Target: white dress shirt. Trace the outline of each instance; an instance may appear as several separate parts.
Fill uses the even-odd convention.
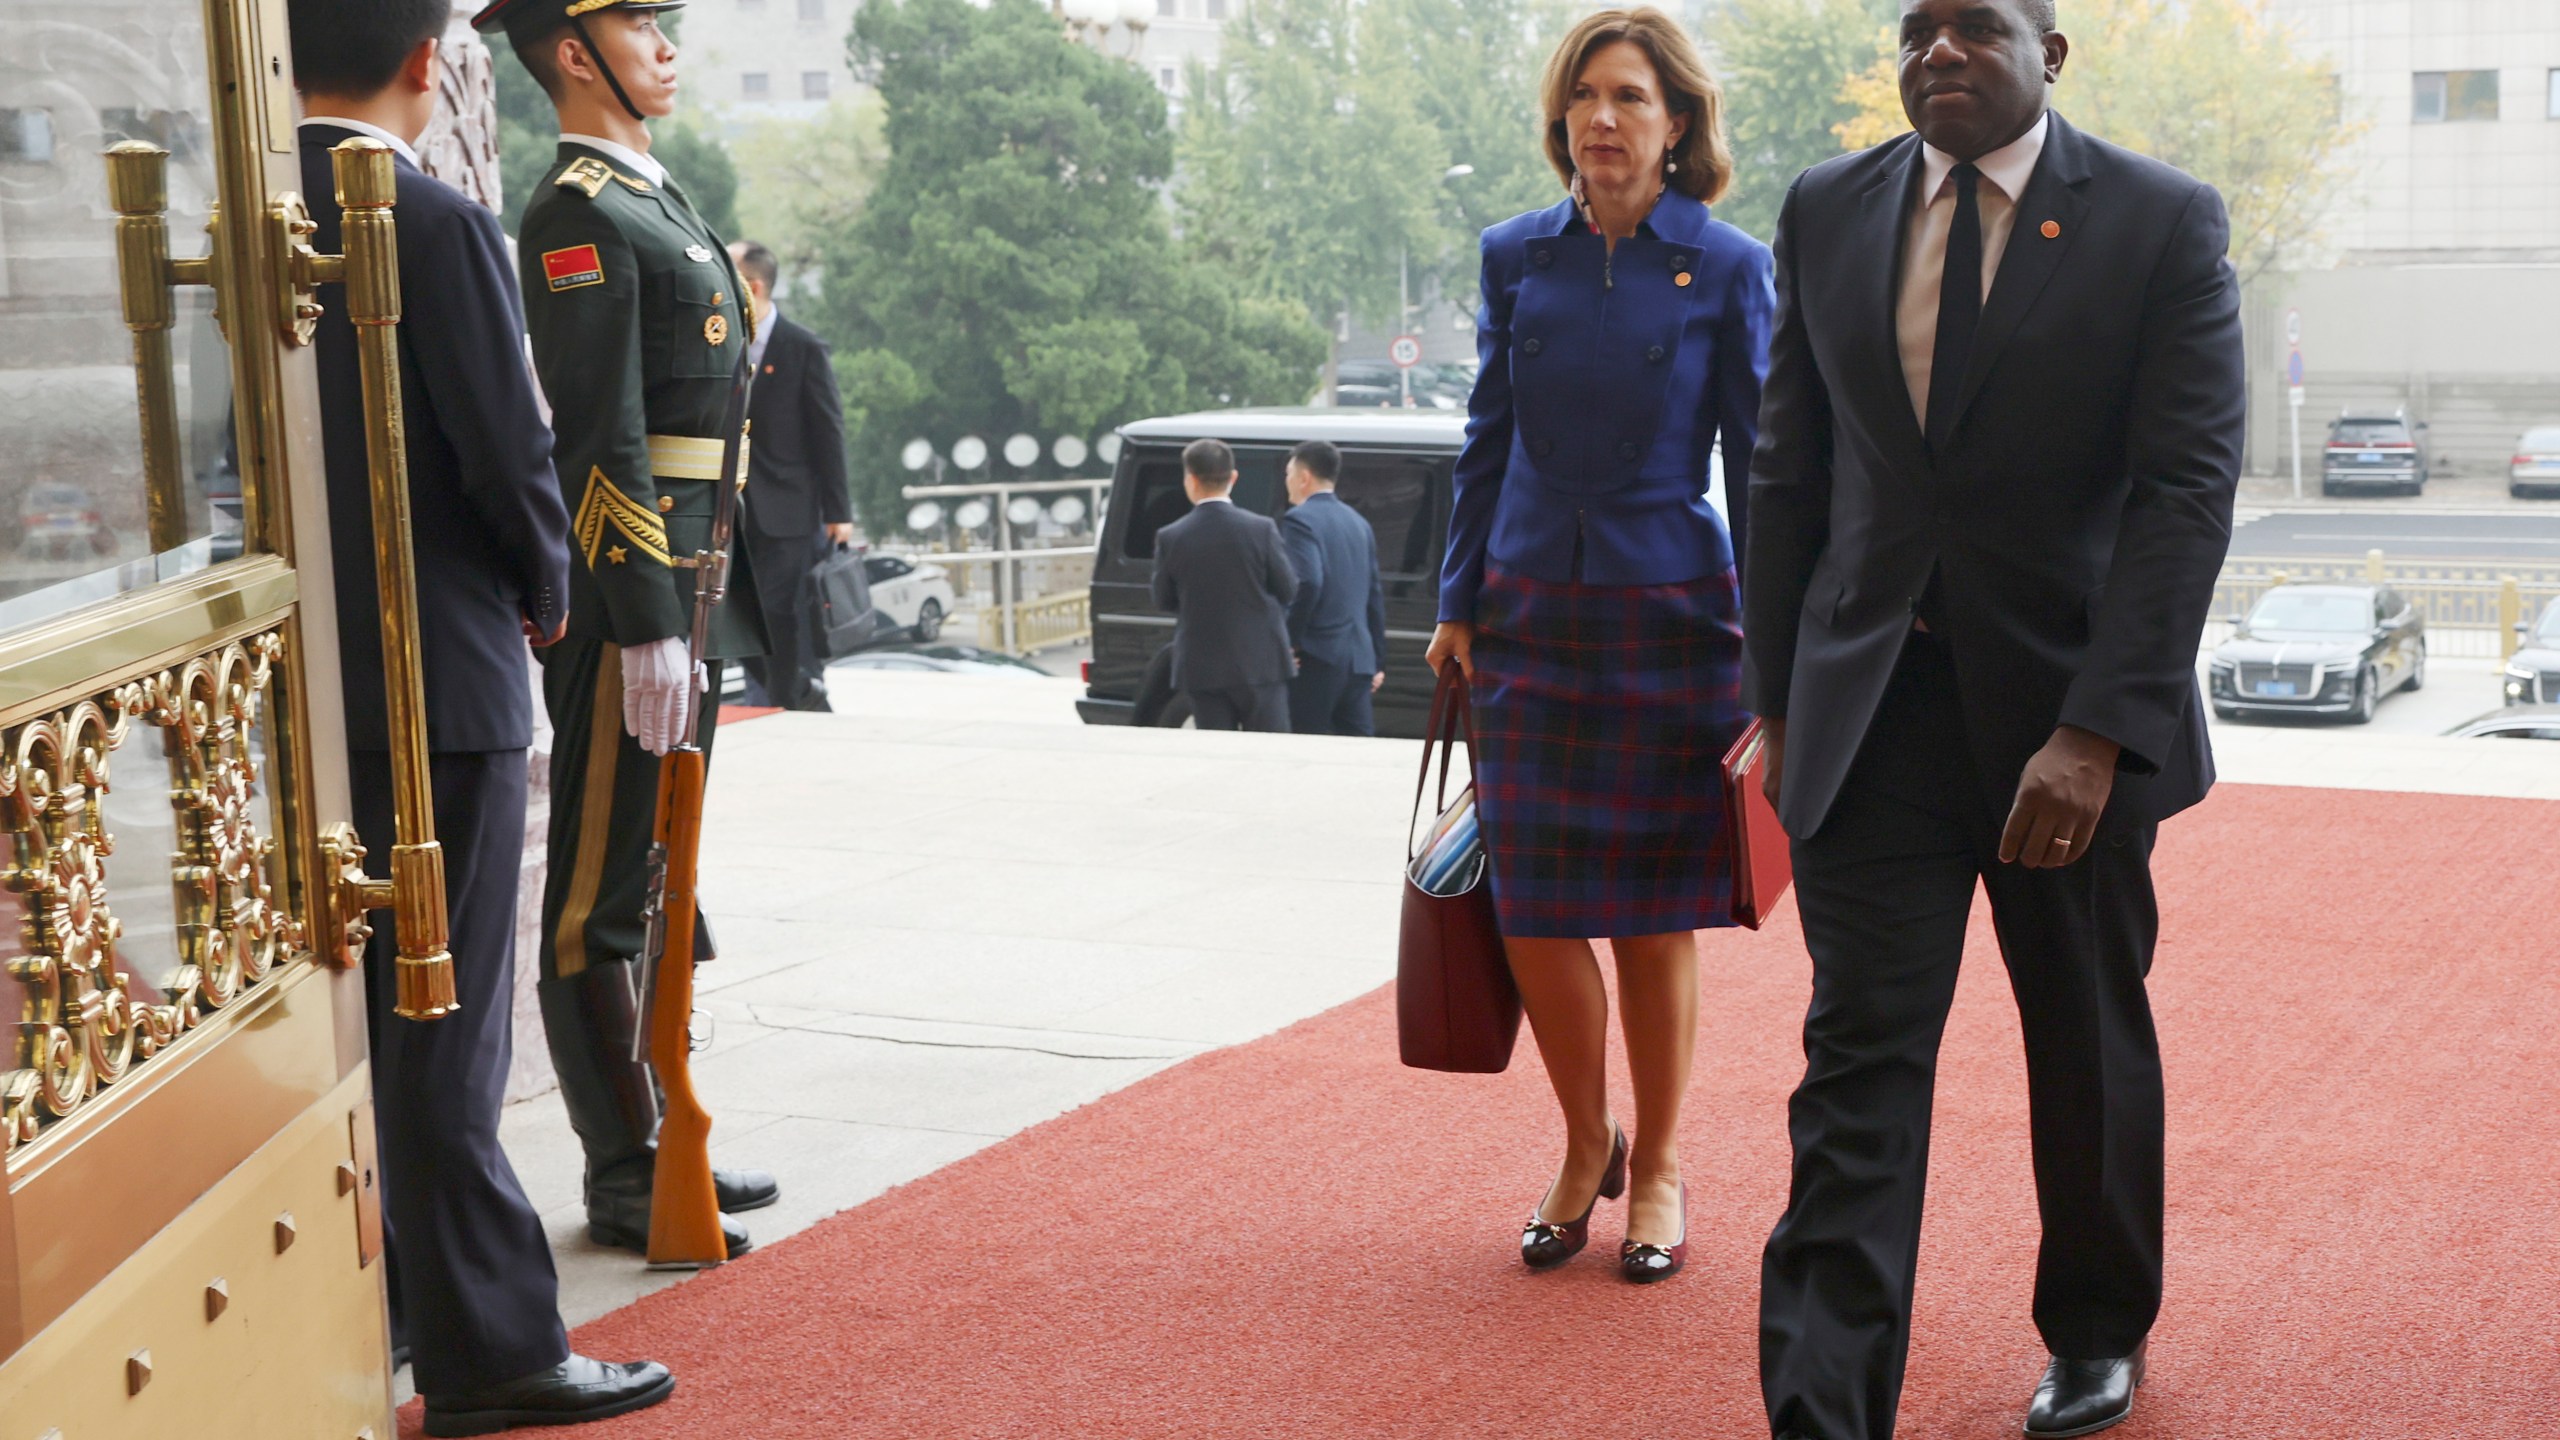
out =
[[[587,134],[564,132],[559,137],[562,142],[578,144],[598,151],[629,169],[640,178],[662,187],[666,184],[667,172],[664,166],[648,155],[606,138]]]
[[[414,167],[423,168],[411,144],[385,129],[360,120],[330,115],[312,114],[305,117],[300,123],[301,127],[326,126],[347,130],[385,142],[399,157],[406,159]]]
[[[1899,355],[1916,414],[1925,429],[1947,244],[1958,200],[1950,175],[1958,159],[1924,142],[1922,148],[1924,170],[1905,238],[1897,313]],[[2040,158],[2049,128],[2049,117],[2040,117],[2031,129],[2014,142],[1975,161],[1982,178],[1976,192],[1983,240],[1982,296],[1987,303],[2016,218],[2016,208]]]

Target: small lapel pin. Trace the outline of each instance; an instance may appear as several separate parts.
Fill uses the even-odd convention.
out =
[[[1675,274],[1674,282],[1677,287],[1688,287],[1692,282],[1692,276],[1690,272],[1684,270]]]
[[[2045,239],[2057,239],[2061,233],[2061,227],[2057,221],[2047,220],[2040,226],[2040,232]]]
[[[707,248],[697,243],[686,247],[685,253],[688,259],[696,263],[708,263],[712,258],[712,252]]]

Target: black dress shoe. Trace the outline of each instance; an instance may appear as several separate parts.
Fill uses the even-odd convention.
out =
[[[589,1240],[598,1245],[641,1252],[647,1252],[651,1212],[651,1197],[647,1194],[590,1193],[587,1198]],[[729,1258],[735,1260],[753,1248],[749,1233],[724,1213],[720,1220]]]
[[[2051,1440],[2093,1434],[2121,1423],[2130,1416],[2137,1391],[2146,1373],[2147,1341],[2125,1358],[2082,1361],[2053,1356],[2037,1389],[2023,1430],[2034,1440]]]
[[[771,1173],[759,1170],[732,1170],[715,1167],[713,1171],[714,1186],[720,1210],[728,1214],[742,1213],[772,1205],[779,1200],[779,1185]]]
[[[520,1427],[576,1424],[618,1416],[660,1403],[674,1393],[675,1380],[664,1365],[651,1361],[625,1363],[603,1362],[573,1353],[560,1364],[510,1381],[472,1391],[424,1396],[424,1433],[436,1437],[481,1436]]]

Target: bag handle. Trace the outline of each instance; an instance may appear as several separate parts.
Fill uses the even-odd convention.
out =
[[[1455,745],[1462,738],[1467,747],[1470,784],[1474,778],[1474,743],[1471,719],[1471,692],[1463,670],[1453,659],[1444,665],[1436,681],[1432,704],[1424,733],[1424,744],[1408,826],[1407,856],[1408,864],[1415,858],[1414,842],[1422,797],[1430,778],[1432,754],[1436,745],[1440,759],[1440,777],[1435,799],[1435,817],[1446,809],[1448,799],[1446,788]]]

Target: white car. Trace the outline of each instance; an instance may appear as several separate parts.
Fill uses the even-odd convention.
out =
[[[939,637],[944,620],[956,606],[956,594],[944,569],[934,564],[919,565],[897,555],[878,554],[866,556],[863,562],[874,605],[884,620],[878,639],[902,637],[929,643]]]

